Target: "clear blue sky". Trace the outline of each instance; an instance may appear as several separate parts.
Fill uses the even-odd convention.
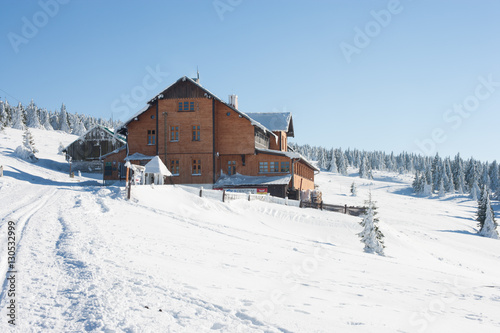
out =
[[[464,156],[487,160],[500,159],[499,149],[500,137],[500,1],[434,1],[429,0],[373,1],[259,1],[251,0],[103,1],[64,0],[56,9],[57,0],[25,1],[3,0],[0,15],[0,96],[14,105],[19,100],[26,105],[32,97],[39,106],[55,110],[64,102],[70,112],[125,119],[144,106],[147,100],[184,75],[195,77],[198,65],[202,84],[224,100],[233,92],[239,96],[240,109],[245,112],[292,111],[294,118],[296,142],[335,147],[391,151],[422,151],[433,155],[436,150],[443,156],[460,152]]]

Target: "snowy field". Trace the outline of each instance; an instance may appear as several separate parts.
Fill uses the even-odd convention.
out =
[[[100,186],[99,175],[87,175],[72,179],[68,177],[68,165],[57,151],[60,142],[66,145],[77,137],[62,133],[33,130],[39,161],[34,164],[19,160],[12,152],[21,143],[22,131],[7,129],[0,133],[0,165],[4,165],[4,177],[0,177],[0,272],[2,276],[0,332],[356,332],[500,332],[500,241],[477,236],[474,218],[476,205],[464,196],[448,196],[444,198],[418,198],[410,193],[411,176],[377,173],[373,181],[324,173],[317,176],[324,202],[334,204],[362,205],[370,190],[379,208],[380,228],[385,235],[385,257],[364,253],[358,235],[360,218],[341,214],[244,200],[224,203],[198,197],[178,187],[134,187],[131,201],[124,200],[123,188]],[[8,284],[5,278],[7,270],[7,221],[16,221],[17,262],[15,330],[7,321]],[[352,181],[357,183],[358,196],[349,196]]]

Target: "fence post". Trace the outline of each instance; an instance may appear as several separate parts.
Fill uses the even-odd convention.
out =
[[[288,197],[285,197],[285,205],[288,205]]]
[[[3,166],[4,165],[0,166],[0,177],[3,177]]]
[[[199,196],[202,197],[203,187],[200,187],[200,189]]]
[[[225,190],[223,190],[222,202],[225,202]]]
[[[344,210],[344,214],[347,214],[347,204],[345,204]]]
[[[251,195],[252,194],[248,193],[248,201],[251,201]]]

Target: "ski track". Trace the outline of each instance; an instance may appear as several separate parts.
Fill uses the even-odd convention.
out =
[[[17,266],[18,262],[17,258],[22,248],[24,236],[26,232],[26,228],[35,214],[41,210],[54,195],[57,190],[52,190],[47,194],[38,196],[37,200],[26,205],[27,200],[24,200],[13,209],[11,214],[7,215],[3,220],[2,226],[3,227],[1,245],[3,250],[7,248],[7,232],[8,228],[7,223],[9,221],[15,221],[16,223],[15,241],[16,245],[16,269],[23,269]],[[7,286],[7,277],[8,265],[6,256],[2,256],[0,264],[2,277],[3,278],[2,289],[0,295],[0,304],[5,305]],[[40,191],[39,193],[46,191]]]

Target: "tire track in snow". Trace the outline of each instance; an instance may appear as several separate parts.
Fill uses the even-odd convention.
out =
[[[2,239],[0,240],[1,252],[6,251],[7,247],[7,221],[16,221],[16,227],[15,239],[16,247],[16,262],[23,244],[22,241],[28,225],[33,216],[44,207],[57,191],[56,189],[44,195],[45,191],[40,191],[37,200],[25,206],[25,201],[15,207],[12,212],[3,219],[2,226]],[[8,281],[6,276],[8,269],[7,256],[2,256],[0,262],[0,273],[3,279],[1,292],[0,293],[0,303],[3,309],[6,294]]]

